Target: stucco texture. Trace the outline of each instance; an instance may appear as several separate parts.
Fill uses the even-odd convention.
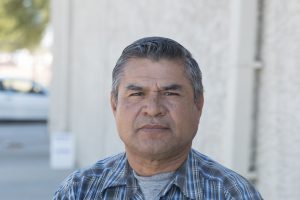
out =
[[[266,199],[278,200],[285,199],[299,199],[300,193],[300,145],[300,117],[299,113],[300,109],[300,28],[300,1],[294,0],[285,1],[275,0],[264,0],[262,56],[263,67],[261,72],[259,106],[258,145],[257,154],[258,184],[261,191]]]
[[[70,28],[71,36],[71,60],[72,70],[71,77],[72,87],[71,92],[72,132],[74,132],[78,141],[77,150],[79,165],[85,165],[105,156],[123,150],[122,144],[118,139],[112,115],[110,110],[109,99],[111,79],[111,72],[118,57],[124,47],[135,40],[145,36],[163,36],[173,38],[190,50],[201,66],[203,73],[205,92],[205,107],[198,135],[194,143],[194,147],[208,154],[221,161],[223,156],[218,152],[223,152],[222,140],[223,136],[222,129],[224,125],[225,109],[227,77],[229,37],[229,1],[203,1],[193,0],[183,3],[179,0],[125,1],[118,0],[114,1],[82,1],[76,0],[71,2],[71,23]]]

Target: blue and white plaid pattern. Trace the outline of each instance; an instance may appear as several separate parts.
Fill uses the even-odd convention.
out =
[[[252,185],[244,178],[236,173],[226,168],[207,157],[192,149],[188,156],[187,162],[177,170],[174,178],[162,191],[160,199],[169,200],[183,200],[187,199],[206,200],[261,200],[262,198]],[[76,171],[67,178],[55,193],[53,200],[120,200],[144,200],[143,195],[131,168],[127,161],[126,154],[124,153],[99,161],[90,168],[84,170]]]

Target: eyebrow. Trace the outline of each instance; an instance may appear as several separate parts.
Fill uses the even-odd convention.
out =
[[[163,85],[162,90],[181,90],[182,88],[182,86],[177,84],[172,84],[170,85],[164,86]]]
[[[182,88],[182,86],[177,84],[169,84],[171,85],[164,86],[160,89],[164,91],[167,90],[181,90]],[[128,84],[130,85],[126,86],[126,89],[129,90],[138,91],[142,91],[143,89],[143,87],[136,85],[132,84]]]
[[[130,85],[126,86],[126,89],[129,90],[137,91],[141,91],[144,89],[140,86],[139,86],[132,84],[128,84]]]

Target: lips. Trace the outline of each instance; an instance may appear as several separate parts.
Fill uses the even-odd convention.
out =
[[[151,131],[151,130],[155,131],[155,130],[159,131],[160,130],[164,130],[169,129],[167,126],[158,124],[147,124],[145,125],[144,125],[140,128],[138,128],[144,130],[148,131],[147,130]]]

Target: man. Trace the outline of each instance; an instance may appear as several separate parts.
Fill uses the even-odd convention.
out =
[[[78,171],[69,176],[55,194],[54,199],[70,200],[115,199],[144,199],[148,200],[173,199],[246,200],[258,200],[262,198],[252,185],[244,178],[191,148],[192,141],[197,131],[204,101],[203,96],[202,75],[197,63],[189,52],[177,42],[167,38],[157,37],[151,37],[138,40],[124,49],[113,71],[113,80],[111,96],[111,105],[120,138],[125,144],[125,153],[101,160],[88,169]]]

